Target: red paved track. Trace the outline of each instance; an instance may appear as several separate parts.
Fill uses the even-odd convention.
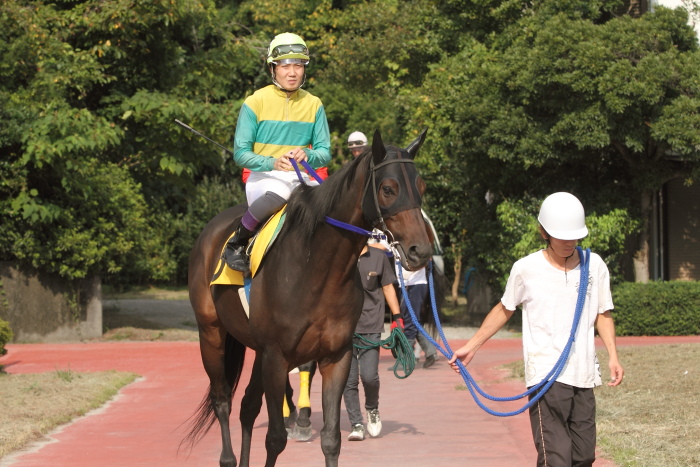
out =
[[[9,344],[9,352],[0,362],[9,373],[43,372],[64,369],[81,372],[113,369],[138,373],[143,378],[126,387],[105,407],[71,423],[51,435],[51,441],[1,459],[0,467],[150,466],[217,466],[220,449],[219,431],[217,425],[190,454],[176,451],[184,433],[183,422],[191,415],[207,388],[208,381],[202,368],[197,342],[170,342],[166,343]],[[407,380],[398,380],[386,369],[393,361],[389,353],[383,353],[380,362],[381,391],[380,406],[383,428],[381,436],[360,442],[348,442],[349,423],[343,407],[342,432],[343,440],[340,462],[341,466],[427,466],[434,467],[464,465],[507,467],[517,465],[535,465],[535,455],[526,414],[504,418],[488,415],[475,404],[468,392],[454,389],[463,382],[447,365],[444,356],[430,369],[419,368]],[[468,369],[487,392],[502,396],[518,394],[524,389],[521,381],[500,381],[505,372],[494,368],[522,357],[520,339],[493,339],[485,345]],[[289,441],[277,464],[281,466],[324,466],[318,431],[321,427],[320,384],[313,384],[311,398],[312,406],[317,409],[312,416],[314,435],[309,442]],[[263,465],[265,456],[264,443],[267,421],[264,411],[256,423],[252,453],[252,465]],[[700,336],[680,338],[618,338],[619,346],[690,342],[700,343]],[[234,401],[233,426],[234,449],[238,455],[240,440],[236,412],[250,371],[241,379],[241,387]],[[511,411],[522,406],[522,401],[489,406],[500,411]],[[604,460],[597,460],[595,467],[614,465]],[[449,344],[455,349],[465,342],[454,340]]]

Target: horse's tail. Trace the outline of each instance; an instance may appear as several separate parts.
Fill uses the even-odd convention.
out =
[[[439,319],[442,321],[443,317],[441,310],[445,300],[445,292],[447,289],[447,280],[444,274],[434,267],[432,268],[433,278],[433,290]],[[433,311],[430,289],[427,296],[423,301],[420,313],[420,320],[425,330],[434,338],[437,336],[437,329],[435,317]]]
[[[214,402],[211,397],[211,385],[192,416],[188,419],[190,428],[188,433],[180,444],[180,448],[184,445],[190,450],[205,436],[217,419],[215,409]],[[246,351],[246,347],[227,333],[225,343],[224,359],[225,369],[225,376],[228,384],[231,388],[231,392],[230,396],[232,400],[237,388],[244,365]]]

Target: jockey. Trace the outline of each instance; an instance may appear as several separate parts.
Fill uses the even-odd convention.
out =
[[[267,61],[273,84],[260,89],[246,99],[240,111],[234,139],[234,162],[251,171],[246,183],[246,194],[248,206],[239,226],[225,247],[223,258],[230,268],[247,273],[250,267],[246,251],[247,243],[261,224],[285,205],[292,191],[301,183],[291,163],[292,159],[298,162],[306,161],[315,169],[327,165],[331,158],[329,129],[324,108],[320,99],[301,88],[306,78],[306,68],[310,59],[308,49],[302,38],[293,33],[281,33],[273,39],[268,47]],[[312,185],[318,184],[302,171],[304,183]]]

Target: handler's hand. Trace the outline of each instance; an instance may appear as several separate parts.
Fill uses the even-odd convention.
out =
[[[622,382],[624,375],[624,370],[621,365],[617,362],[610,361],[609,365],[610,373],[610,377],[611,381],[606,384],[611,387],[618,386]]]
[[[448,362],[456,373],[460,373],[460,370],[456,362],[458,358],[460,359],[465,366],[470,362],[476,353],[476,349],[471,349],[468,342],[466,345],[454,352],[454,353]]]

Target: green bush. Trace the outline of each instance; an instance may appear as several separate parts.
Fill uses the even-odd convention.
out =
[[[8,352],[5,348],[5,345],[13,339],[13,333],[9,325],[9,323],[1,319],[0,320],[0,357]]]
[[[614,315],[617,333],[621,336],[658,336],[695,335],[700,334],[700,282],[671,281],[667,282],[634,283],[626,282],[613,287],[613,300],[615,307]]]

